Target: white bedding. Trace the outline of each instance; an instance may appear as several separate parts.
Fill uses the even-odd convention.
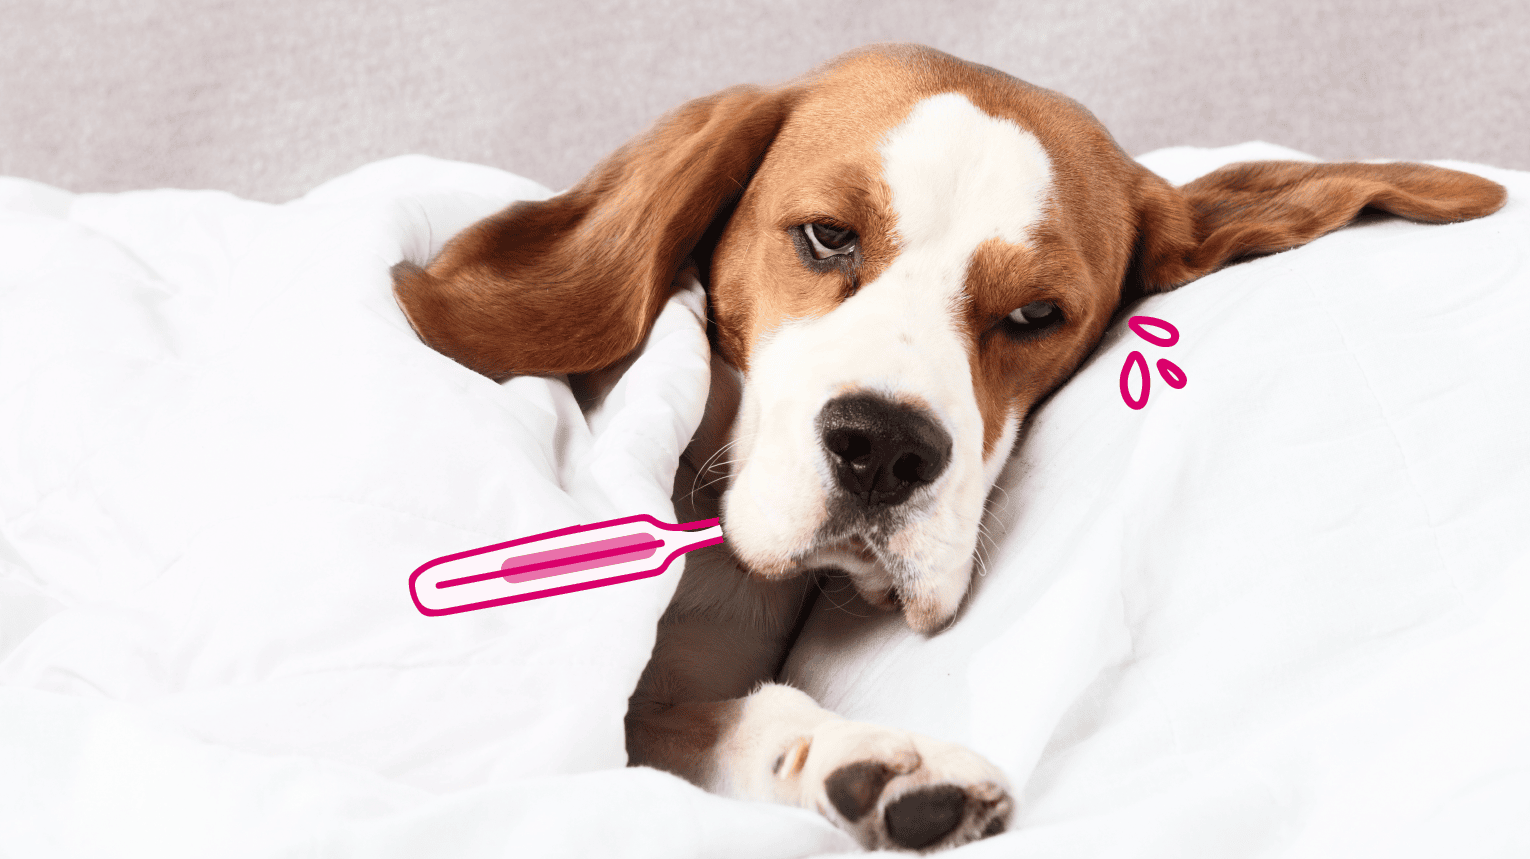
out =
[[[34,856],[516,855],[803,856],[852,850],[853,844],[810,812],[714,798],[660,772],[622,769],[622,714],[679,568],[653,579],[450,617],[422,617],[408,599],[407,574],[430,558],[580,522],[646,511],[667,521],[675,458],[699,417],[707,382],[707,352],[693,292],[672,300],[642,356],[599,410],[585,416],[561,382],[526,377],[497,386],[421,346],[391,302],[387,269],[402,253],[420,261],[473,218],[547,190],[499,170],[407,157],[373,164],[280,207],[200,191],[78,196],[20,180],[0,181],[0,855]],[[1486,220],[1437,228],[1375,218],[1299,250],[1235,266],[1140,308],[1179,327],[1179,345],[1154,348],[1119,326],[1083,372],[1039,413],[994,497],[986,573],[956,626],[926,640],[834,593],[822,601],[788,670],[798,682],[841,711],[967,742],[1006,768],[1023,797],[1014,831],[963,852],[1025,856],[1525,855],[1530,840],[1530,414],[1525,319],[1530,318],[1530,174],[1469,167],[1511,187],[1506,210]],[[1128,410],[1116,389],[1119,367],[1133,348],[1185,368],[1184,390],[1156,383],[1145,410]],[[1233,160],[1291,154],[1253,146],[1158,152],[1144,160],[1177,182]]]

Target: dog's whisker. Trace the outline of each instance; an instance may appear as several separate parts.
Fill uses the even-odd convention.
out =
[[[697,485],[704,474],[706,474],[711,465],[712,461],[719,456],[724,448],[719,448],[704,462],[700,468],[695,469],[692,486],[689,495],[689,500],[694,501],[694,497],[697,491]]]
[[[989,513],[996,515],[1007,511],[1009,506],[1010,497],[1008,492],[1002,485],[995,483],[989,496],[989,503],[993,500],[994,496],[991,492],[996,492],[1002,495],[1003,506],[997,511],[985,504]]]
[[[710,456],[702,468],[697,470],[688,497],[688,502],[693,503],[697,493],[721,481],[728,479],[731,475],[731,467],[743,461],[742,457],[718,462],[717,458],[744,439],[740,438],[731,441],[720,448]],[[721,471],[720,475],[704,484],[700,484],[701,479],[713,471]]]
[[[738,436],[727,442],[721,446],[708,457],[701,469],[703,472],[712,468],[716,467],[716,460],[734,448],[734,447],[747,440],[752,441],[752,437]]]
[[[714,462],[730,449],[745,438],[741,436],[728,442],[720,447],[710,455],[700,468],[696,470],[693,480],[693,484],[687,497],[688,503],[694,504],[695,495],[700,490],[697,485],[701,478],[714,468],[720,468],[729,467],[742,460],[736,459],[721,463]],[[722,476],[726,477],[727,473]]]
[[[868,617],[869,615],[855,611],[851,607],[860,595],[849,576],[844,574],[826,573],[819,577],[819,591],[834,609],[858,618]],[[842,592],[846,594],[842,603],[835,598]]]
[[[694,497],[695,493],[706,489],[716,484],[724,481],[728,479],[730,475],[726,473],[711,480],[697,488],[693,488],[691,495]]]
[[[862,618],[869,617],[869,615],[854,611],[850,607],[853,603],[857,595],[853,587],[849,588],[850,593],[843,603],[837,602],[834,598],[833,593],[826,591],[822,592],[831,605],[836,610],[857,618]]]
[[[743,436],[739,436],[729,441],[717,449],[707,460],[702,469],[704,471],[712,466],[714,460],[721,456],[735,446],[745,440]]]
[[[713,463],[705,471],[709,472],[728,469],[732,466],[743,462],[744,458],[737,458]]]

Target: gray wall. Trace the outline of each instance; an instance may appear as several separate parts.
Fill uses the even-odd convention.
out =
[[[1456,158],[1530,170],[1530,4],[1520,0],[1296,2],[1205,0],[848,3],[675,0],[366,2],[355,0],[2,0],[0,32],[0,171],[84,191],[166,186],[218,188],[265,200],[281,201],[370,160],[415,151],[500,166],[556,187],[567,186],[604,154],[679,102],[737,82],[780,82],[847,48],[873,41],[916,40],[1065,92],[1092,108],[1131,153],[1174,144],[1220,145],[1258,138],[1332,158]]]

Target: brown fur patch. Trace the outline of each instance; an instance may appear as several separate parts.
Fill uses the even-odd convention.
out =
[[[725,731],[730,730],[742,716],[743,700],[665,705],[633,703],[625,718],[629,766],[650,766],[668,771],[697,784],[706,784],[713,778],[713,753]]]
[[[496,379],[519,373],[568,373],[598,369],[622,359],[641,342],[670,292],[676,274],[714,218],[743,191],[761,157],[798,97],[797,90],[740,87],[686,104],[607,159],[575,187],[547,201],[518,203],[457,235],[424,271],[412,266],[396,272],[395,295],[424,342],[474,370]]]
[[[1141,247],[1135,286],[1148,293],[1164,291],[1198,278],[1240,257],[1292,249],[1349,223],[1368,207],[1426,223],[1444,223],[1479,218],[1499,210],[1506,200],[1506,190],[1496,183],[1467,173],[1419,164],[1256,162],[1230,165],[1176,189],[1149,173],[1143,177],[1141,195]]]

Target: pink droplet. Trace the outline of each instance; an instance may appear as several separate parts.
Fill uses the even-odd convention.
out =
[[[1165,347],[1171,347],[1177,343],[1180,335],[1176,327],[1166,321],[1154,317],[1141,315],[1131,317],[1128,324],[1130,329],[1139,336],[1156,346]],[[1166,331],[1166,335],[1158,335],[1145,330],[1148,325]]]
[[[1156,363],[1159,372],[1166,383],[1175,389],[1182,389],[1187,382],[1187,377],[1183,370],[1175,364],[1167,359],[1159,359]]]
[[[1128,406],[1135,410],[1141,410],[1146,404],[1150,393],[1151,377],[1148,371],[1145,357],[1138,351],[1133,351],[1129,355],[1122,368],[1119,381],[1120,392],[1123,399]],[[1141,381],[1141,391],[1140,398],[1134,399],[1131,395],[1128,382],[1133,366],[1138,367],[1138,371]]]

